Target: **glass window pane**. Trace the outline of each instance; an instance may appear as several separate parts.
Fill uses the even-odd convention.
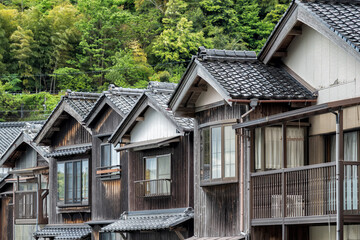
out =
[[[212,170],[212,179],[221,178],[221,157],[222,153],[221,148],[221,140],[222,142],[221,135],[221,127],[211,128],[211,142],[212,142],[211,146],[211,150]]]
[[[111,152],[110,153],[111,149],[110,150],[111,146],[110,144],[104,144],[106,145],[101,145],[101,166],[110,166],[111,164],[110,160]]]
[[[88,201],[88,176],[89,172],[88,165],[88,160],[83,160],[82,163],[82,200],[84,201]]]
[[[116,151],[114,146],[111,143],[111,166],[120,165],[120,153]]]
[[[305,147],[304,149],[305,141],[305,132],[304,128],[294,127],[287,127],[286,131],[287,131],[286,135],[287,135],[286,143],[287,149],[287,166],[285,167],[291,168],[301,166],[305,165],[304,164]]]
[[[156,158],[146,158],[145,161],[146,161],[145,178],[146,180],[150,180],[158,178],[157,177],[156,160]]]
[[[170,167],[171,165],[170,155],[166,155],[168,156],[164,156],[158,157],[158,179],[170,179],[171,171]]]
[[[265,130],[265,165],[266,169],[280,169],[282,165],[282,128],[280,127],[266,127]]]
[[[81,174],[82,176],[81,169],[81,161],[76,161],[78,162],[74,162],[74,197],[74,203],[78,203],[81,202]]]
[[[210,129],[208,128],[206,128],[201,131],[201,159],[202,163],[201,170],[201,176],[202,180],[206,180],[210,179]]]
[[[63,202],[64,202],[65,192],[65,174],[64,163],[58,163],[57,168],[57,175],[58,193],[58,201]]]
[[[236,146],[235,141],[235,130],[232,129],[232,126],[227,126],[225,127],[224,128],[224,145],[225,151],[224,153],[225,157],[224,162],[225,160],[225,177],[235,177],[236,168],[235,164],[236,158],[235,150]]]
[[[73,203],[73,188],[74,180],[73,175],[74,177],[73,170],[73,162],[68,162],[66,163],[65,164],[65,199],[66,203]]]

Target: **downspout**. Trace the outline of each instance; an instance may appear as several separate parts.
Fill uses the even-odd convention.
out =
[[[243,235],[248,239],[249,229],[249,225],[244,233],[244,179],[244,173],[245,175],[244,166],[244,142],[245,144],[244,135],[244,130],[242,127],[240,130],[240,184],[240,197],[241,195],[240,204],[240,210],[241,208],[240,217],[240,228],[242,232],[240,233]],[[240,123],[244,123],[244,118],[248,116],[250,113],[254,111],[258,103],[258,99],[253,99],[249,101],[251,107],[250,111],[248,105],[246,105],[246,110],[247,110],[240,118]],[[247,197],[247,208],[249,212],[250,207],[249,198],[250,190],[248,187],[247,192],[248,192]],[[247,182],[249,183],[248,175],[250,172],[249,166],[247,169]],[[250,217],[249,215],[248,213],[248,217]]]
[[[340,131],[339,118],[339,114],[335,112],[332,113],[335,114],[336,120],[336,167],[336,214],[336,239],[338,240],[342,239],[341,235],[340,214],[341,209],[340,202],[340,172],[339,155],[340,151],[339,150],[340,144],[339,146],[340,134],[339,136]]]

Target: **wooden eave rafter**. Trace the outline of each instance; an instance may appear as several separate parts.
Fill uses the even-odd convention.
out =
[[[302,4],[297,1],[294,1],[276,27],[271,35],[258,56],[259,60],[263,61],[266,64],[273,60],[280,59],[278,58],[286,57],[286,50],[292,41],[295,37],[302,34],[301,26],[304,24],[310,27],[318,32],[324,36],[336,45],[343,49],[354,57],[360,61],[360,54],[347,42],[339,36],[326,25],[326,23],[313,13],[306,9]]]
[[[246,128],[252,128],[277,124],[282,122],[298,120],[316,115],[321,114],[332,112],[340,109],[357,105],[360,105],[360,97],[358,97],[349,99],[336,101],[302,108],[278,114],[273,115],[258,119],[252,120],[237,124],[233,125],[233,129]]]

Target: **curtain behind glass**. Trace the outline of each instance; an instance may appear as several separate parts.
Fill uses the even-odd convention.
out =
[[[344,210],[358,210],[358,181],[357,166],[348,166],[350,165],[344,167],[345,172],[344,173]],[[357,149],[358,143],[358,133],[356,132],[344,133],[344,161],[357,161],[358,155]]]
[[[286,133],[287,137],[287,168],[292,168],[302,166],[304,165],[304,140],[305,136],[304,132],[304,128],[301,128],[287,127]]]
[[[281,168],[282,154],[282,129],[278,127],[268,127],[266,128],[265,129],[265,156],[266,160],[265,167],[268,169],[277,169]]]
[[[222,143],[221,136],[221,127],[211,128],[211,142],[212,142],[211,146],[211,150],[212,158],[211,157],[212,165],[212,179],[221,178],[221,157],[222,153],[221,148],[221,141]]]
[[[236,159],[236,155],[235,146],[236,148],[235,139],[235,130],[232,129],[232,126],[227,126],[225,127],[224,128],[224,138],[225,142],[224,143],[224,150],[225,160],[224,158],[225,164],[225,177],[235,177],[236,169],[235,163]]]

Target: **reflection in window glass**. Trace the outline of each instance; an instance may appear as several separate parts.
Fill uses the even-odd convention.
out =
[[[89,171],[88,166],[88,160],[84,160],[83,162],[82,160],[82,198],[84,201],[88,201],[88,175]]]
[[[58,201],[63,202],[64,202],[65,194],[65,189],[64,191],[65,183],[65,174],[64,163],[58,163],[57,170],[58,188]]]
[[[212,177],[213,179],[217,178],[221,178],[221,153],[222,155],[221,146],[221,127],[216,127],[218,128],[213,128],[211,129],[212,139],[211,151],[212,155]]]
[[[73,170],[73,162],[67,162],[65,165],[65,189],[66,193],[65,200],[66,203],[72,203],[73,201],[73,186],[74,182],[73,177],[74,177]]]
[[[224,127],[224,137],[225,143],[224,141],[225,167],[225,177],[235,177],[235,169],[236,171],[235,164],[235,159],[236,161],[235,153],[236,155],[235,146],[235,131],[231,129],[233,128],[231,126],[228,126]]]
[[[201,147],[202,167],[202,173],[201,171],[202,179],[205,180],[210,179],[210,129],[208,128],[206,128],[201,131]]]

